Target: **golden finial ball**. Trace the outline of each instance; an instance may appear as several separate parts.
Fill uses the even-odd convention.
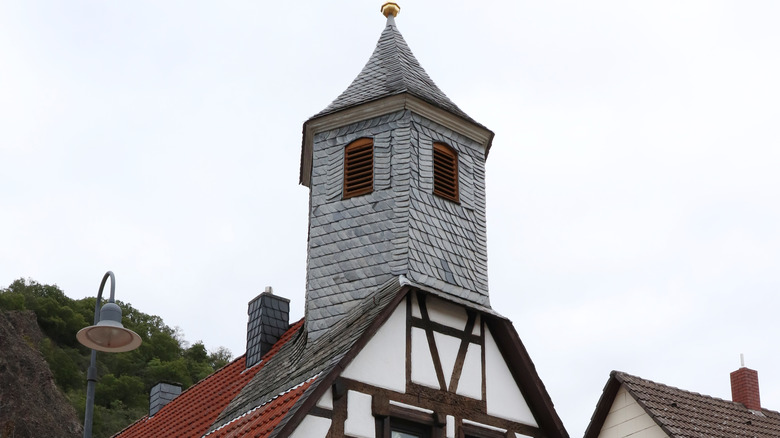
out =
[[[396,17],[400,11],[400,7],[397,3],[393,2],[386,2],[386,3],[382,5],[381,10],[382,14],[386,17],[387,17],[392,14],[394,18],[395,17]]]

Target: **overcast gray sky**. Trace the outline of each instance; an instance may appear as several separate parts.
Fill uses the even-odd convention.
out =
[[[512,319],[572,437],[582,436],[611,369],[616,370],[730,400],[729,373],[739,367],[739,353],[759,373],[763,406],[780,411],[780,353],[777,346],[780,275],[780,131],[780,3],[771,1],[601,1],[597,2],[405,0],[397,23],[412,51],[441,89],[465,111],[497,134],[487,164],[490,291],[493,308]],[[95,296],[104,271],[116,272],[118,298],[181,329],[188,341],[203,340],[209,350],[225,345],[237,355],[244,352],[247,302],[269,285],[292,302],[292,319],[303,315],[308,191],[298,183],[302,123],[341,93],[366,63],[385,23],[375,0],[261,2],[255,1],[1,1],[0,13],[0,287],[22,276],[59,286],[71,297]]]

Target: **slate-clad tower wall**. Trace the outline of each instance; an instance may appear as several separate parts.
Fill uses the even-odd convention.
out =
[[[485,155],[492,133],[468,117],[438,89],[416,60],[398,31],[392,14],[369,62],[348,89],[327,108],[304,124],[304,143],[302,159],[302,183],[310,187],[310,214],[307,271],[306,322],[309,338],[316,338],[363,298],[391,278],[402,275],[414,282],[480,305],[489,306],[488,293],[485,212]],[[372,193],[344,198],[344,149],[352,142],[362,138],[373,138],[374,179]],[[459,198],[456,202],[434,195],[433,143],[445,143],[457,156]]]
[[[477,143],[408,110],[403,110],[318,134],[314,137],[307,278],[307,325],[311,337],[326,329],[356,302],[393,276],[404,275],[413,281],[479,304],[488,305],[487,263],[485,214],[484,154]],[[374,191],[365,195],[343,199],[343,178],[344,148],[353,141],[365,137],[374,138]],[[444,142],[457,151],[459,164],[460,204],[433,195],[433,179],[432,150],[434,142]]]
[[[478,143],[426,119],[412,113],[412,136],[411,147],[414,157],[411,162],[408,259],[408,275],[411,280],[488,307],[488,295],[484,153]],[[433,142],[443,142],[457,151],[460,194],[460,204],[433,195]]]

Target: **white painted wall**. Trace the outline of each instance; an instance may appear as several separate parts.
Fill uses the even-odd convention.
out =
[[[290,438],[325,438],[331,425],[331,420],[325,418],[309,415],[307,415],[290,436]]]
[[[375,438],[376,426],[371,407],[372,396],[351,390],[347,394],[347,418],[344,424],[344,430],[345,434],[359,438]]]
[[[465,308],[459,305],[453,304],[433,296],[429,295],[426,300],[426,305],[431,321],[464,331],[467,321],[467,314]]]
[[[625,437],[638,438],[666,438],[668,437],[646,412],[626,390],[623,385],[621,385],[599,435],[600,438],[621,438]]]
[[[465,396],[480,400],[482,399],[482,372],[481,347],[476,344],[470,343],[467,350],[466,355],[456,393]]]
[[[333,404],[332,389],[328,388],[321,398],[317,401],[316,406],[327,409],[333,409]]]
[[[437,348],[446,384],[449,386],[460,346],[462,340],[451,336],[436,332],[434,332],[434,338]]]
[[[446,415],[446,438],[455,438],[455,420],[453,416],[448,415],[447,417]]]
[[[518,387],[490,331],[486,329],[485,334],[486,398],[487,414],[533,426],[538,427],[528,405]]]
[[[350,364],[346,368],[342,374],[345,377],[374,385],[380,387],[405,393],[406,385],[406,376],[405,372],[406,362],[406,306],[405,301],[397,307],[387,321],[377,332]]]
[[[411,377],[412,381],[416,383],[438,389],[440,389],[433,361],[425,332],[423,329],[413,327],[411,339],[412,344],[411,353],[411,367],[412,365]]]

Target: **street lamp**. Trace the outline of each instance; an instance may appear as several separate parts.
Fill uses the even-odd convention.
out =
[[[77,340],[83,345],[91,349],[91,360],[87,375],[87,392],[83,438],[91,438],[93,418],[95,386],[97,380],[96,359],[96,351],[111,352],[125,352],[133,350],[139,347],[141,343],[141,337],[131,330],[124,328],[121,322],[121,309],[115,302],[115,278],[113,272],[107,271],[101,282],[95,307],[94,325],[81,329],[77,334]],[[100,308],[103,290],[106,282],[110,277],[111,281],[110,298],[104,306]]]

